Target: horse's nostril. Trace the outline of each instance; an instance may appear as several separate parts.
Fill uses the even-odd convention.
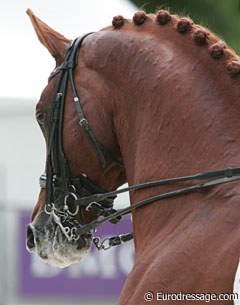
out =
[[[27,247],[29,251],[33,251],[35,247],[34,233],[34,229],[33,224],[32,226],[31,224],[27,226]]]

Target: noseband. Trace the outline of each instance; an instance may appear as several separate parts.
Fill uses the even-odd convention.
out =
[[[76,178],[70,178],[68,165],[63,148],[62,135],[64,110],[65,104],[67,83],[69,81],[80,125],[83,129],[96,152],[103,169],[107,163],[107,156],[110,156],[114,161],[123,166],[122,162],[113,158],[110,153],[107,153],[99,140],[95,137],[83,112],[81,104],[76,89],[73,76],[73,72],[77,64],[78,51],[84,39],[92,33],[88,33],[82,37],[75,39],[69,48],[62,64],[56,68],[50,77],[50,79],[58,75],[57,85],[52,108],[51,126],[49,131],[47,151],[47,172],[40,177],[40,187],[46,189],[46,196],[45,213],[52,215],[55,222],[69,241],[76,240],[82,235],[89,235],[91,231],[95,229],[107,221],[114,223],[119,222],[122,216],[132,212],[135,209],[168,198],[186,194],[208,188],[225,183],[232,182],[240,179],[240,168],[230,168],[219,170],[203,172],[194,175],[160,180],[131,186],[126,188],[111,192],[107,192],[90,181],[86,175],[82,174]],[[135,203],[128,207],[123,209],[117,210],[113,209],[113,202],[118,194],[135,190],[192,180],[199,180],[204,182],[184,188],[151,197]],[[95,237],[93,241],[97,248],[106,250],[111,247],[125,242],[133,238],[133,233],[129,233],[105,239],[101,242],[99,238]],[[73,217],[80,212],[80,208],[84,210],[97,218],[97,219],[87,224],[82,225]],[[74,207],[73,211],[70,207],[70,205]]]

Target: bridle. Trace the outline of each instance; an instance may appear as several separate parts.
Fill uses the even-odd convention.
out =
[[[204,172],[193,175],[166,179],[143,183],[114,191],[108,192],[91,182],[86,175],[82,174],[76,178],[71,178],[69,174],[68,163],[64,152],[62,139],[63,119],[66,95],[67,84],[69,81],[80,125],[97,153],[101,167],[106,167],[108,157],[123,167],[122,162],[112,157],[110,153],[106,152],[102,144],[95,136],[91,129],[87,120],[84,115],[74,82],[73,73],[77,63],[78,51],[84,39],[92,33],[88,33],[82,37],[75,39],[69,47],[63,63],[51,74],[50,79],[58,75],[56,90],[53,102],[47,149],[47,161],[46,174],[41,175],[40,180],[40,187],[46,189],[46,203],[44,209],[47,214],[52,215],[54,221],[60,228],[68,241],[78,240],[81,235],[91,235],[90,232],[109,220],[112,223],[118,223],[123,215],[129,214],[135,209],[148,205],[154,202],[173,197],[178,196],[205,189],[221,184],[235,181],[240,179],[240,168],[229,168],[218,170]],[[192,180],[199,180],[204,182],[192,185],[192,186],[161,194],[151,197],[135,203],[125,208],[117,210],[113,209],[113,202],[118,194],[135,190]],[[133,238],[133,233],[129,233],[108,238],[102,241],[97,237],[92,238],[96,248],[105,250],[111,247],[125,242]],[[82,225],[73,217],[80,212],[80,208],[84,210],[97,218],[86,225]],[[70,204],[75,210],[70,209]]]
[[[41,175],[40,180],[40,187],[46,189],[46,203],[44,209],[45,213],[51,215],[66,237],[69,241],[78,239],[80,235],[75,233],[81,226],[74,217],[80,212],[80,206],[76,206],[75,212],[70,210],[69,205],[75,205],[75,201],[81,197],[89,196],[96,193],[105,193],[106,191],[97,186],[90,181],[85,174],[81,174],[78,178],[71,178],[69,174],[68,164],[64,152],[62,138],[63,120],[68,80],[69,81],[80,125],[83,129],[92,145],[96,150],[101,166],[105,168],[109,158],[120,166],[123,166],[122,161],[114,158],[110,152],[106,152],[103,146],[93,133],[84,115],[78,95],[75,86],[73,76],[73,71],[77,64],[77,59],[78,51],[84,39],[92,33],[89,33],[74,40],[68,49],[62,64],[54,69],[50,76],[49,81],[58,74],[57,83],[51,113],[51,119],[48,137],[46,174]],[[99,202],[102,208],[101,215],[108,216],[116,212],[113,208],[113,202],[116,196],[111,196]],[[85,210],[95,216],[100,216],[100,211],[90,204],[85,206]],[[110,221],[113,223],[117,222],[119,219],[117,218]],[[55,200],[60,201],[56,204]]]

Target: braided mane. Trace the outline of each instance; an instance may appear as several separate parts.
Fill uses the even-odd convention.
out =
[[[171,15],[168,11],[164,10],[160,10],[155,14],[146,14],[145,12],[141,11],[135,13],[132,20],[126,19],[121,15],[113,17],[112,24],[113,28],[117,30],[121,28],[126,24],[131,24],[134,26],[140,26],[147,22],[151,22],[160,26],[161,27],[168,25],[176,29],[176,31],[182,35],[190,36],[194,43],[200,46],[206,47],[206,49],[209,53],[212,58],[216,60],[222,59],[224,64],[226,65],[226,70],[232,78],[240,75],[240,60],[238,55],[231,49],[227,46],[225,42],[206,28],[200,25],[195,24],[190,18],[184,17],[181,18],[177,15]]]

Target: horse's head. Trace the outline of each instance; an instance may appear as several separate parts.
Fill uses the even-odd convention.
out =
[[[76,47],[76,56],[77,64],[74,71],[74,87],[82,100],[80,105],[70,86],[71,81],[66,75],[66,67],[63,67],[74,47],[68,39],[56,32],[40,20],[29,10],[28,12],[38,37],[41,42],[56,60],[56,68],[51,74],[47,85],[42,93],[36,108],[36,118],[42,130],[47,145],[46,175],[42,175],[40,180],[41,190],[37,203],[33,211],[31,222],[27,230],[27,246],[30,251],[35,251],[42,259],[51,264],[63,267],[79,261],[91,246],[92,238],[91,232],[76,236],[76,231],[80,226],[89,222],[98,216],[89,205],[81,207],[75,205],[75,199],[97,193],[115,189],[125,182],[125,171],[120,161],[121,155],[112,126],[114,123],[111,118],[111,90],[97,74],[85,61],[87,54],[86,48],[87,38]],[[108,208],[112,208],[112,199],[101,203]],[[103,99],[108,102],[102,103]],[[77,50],[81,46],[78,54]]]

